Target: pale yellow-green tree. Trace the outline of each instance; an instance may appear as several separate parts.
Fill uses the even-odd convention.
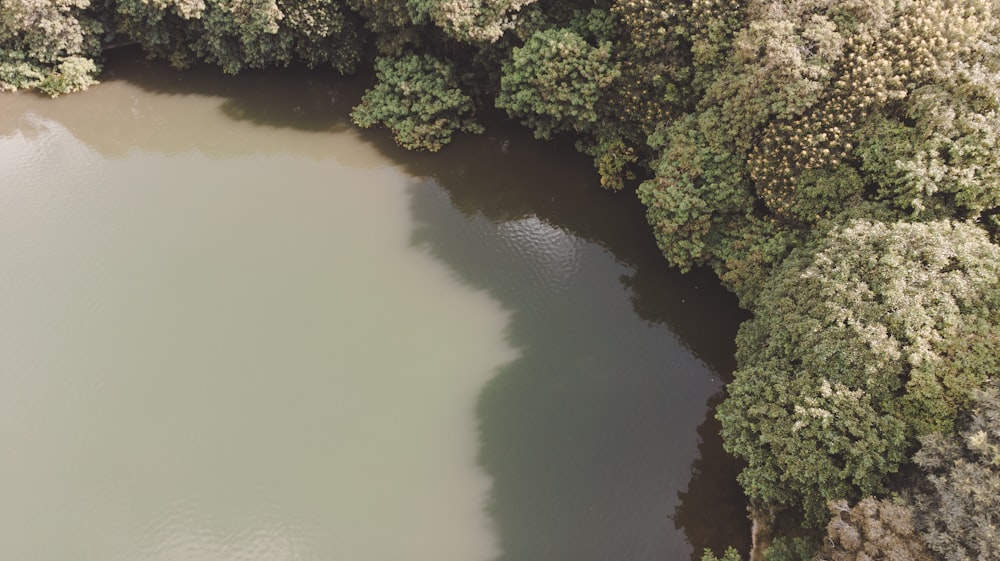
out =
[[[0,91],[36,88],[50,95],[55,95],[83,90],[94,83],[98,68],[94,58],[99,56],[104,28],[96,12],[91,9],[90,0],[3,0],[0,4]]]
[[[915,496],[914,507],[918,528],[931,549],[947,561],[974,561],[1000,558],[1000,534],[997,529],[1000,512],[1000,391],[995,381],[980,391],[975,392],[968,423],[958,435],[948,436],[938,433],[927,436],[921,440],[922,448],[913,459],[922,470],[925,478],[924,488]]]
[[[890,500],[880,500],[867,496],[852,507],[844,500],[831,501],[828,506],[832,516],[820,549],[812,561],[936,561],[915,527],[912,510],[908,505]]]
[[[982,229],[964,222],[892,223],[852,220],[824,235],[816,244],[796,250],[777,270],[758,301],[756,317],[741,326],[737,340],[739,367],[718,412],[726,448],[748,463],[739,479],[751,500],[804,510],[807,521],[815,526],[825,521],[827,501],[842,499],[854,500],[888,491],[889,476],[899,470],[920,435],[954,431],[959,414],[970,406],[973,392],[1000,369],[1000,247],[991,243]]]

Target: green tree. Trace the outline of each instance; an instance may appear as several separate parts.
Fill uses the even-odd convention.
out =
[[[357,29],[348,17],[345,8],[336,0],[117,0],[116,14],[120,32],[135,39],[149,54],[168,59],[173,65],[182,68],[198,61],[219,65],[226,72],[235,74],[246,68],[261,68],[287,65],[297,59],[313,66],[329,64],[343,73],[352,72],[361,60],[363,46]]]
[[[743,561],[742,557],[736,549],[732,547],[728,547],[723,553],[722,557],[717,557],[710,549],[705,549],[701,558],[701,561]]]
[[[615,49],[615,60],[621,64],[622,76],[618,86],[625,101],[634,105],[631,115],[636,116],[634,126],[648,135],[676,111],[693,109],[716,74],[724,65],[735,34],[745,22],[744,3],[733,0],[700,0],[696,2],[684,2],[676,0],[617,0],[610,11],[616,16],[619,29]]]
[[[944,86],[935,85],[921,87],[907,98],[907,120],[873,119],[862,132],[858,152],[868,179],[878,184],[880,197],[897,208],[928,219],[956,215],[975,217],[1000,206],[1000,163],[994,149],[1000,139],[1000,92],[994,84],[977,87],[969,85],[956,92]]]
[[[392,131],[398,144],[406,148],[436,151],[450,142],[453,133],[460,131],[482,133],[482,127],[473,121],[474,106],[471,98],[460,89],[453,67],[445,62],[428,55],[409,54],[401,58],[380,58],[376,60],[377,84],[363,96],[361,103],[352,111],[352,120],[364,129],[381,123]]]
[[[375,44],[379,54],[385,56],[402,56],[407,49],[414,49],[422,46],[421,29],[429,20],[428,3],[423,0],[346,0],[348,6],[360,15],[364,22],[364,27],[375,35]]]
[[[584,133],[593,131],[599,119],[599,104],[603,94],[618,74],[618,70],[610,63],[611,45],[606,43],[596,47],[589,44],[577,33],[568,29],[550,29],[534,33],[524,46],[514,49],[510,60],[503,65],[500,91],[495,104],[534,130],[536,137],[547,139],[560,132]]]
[[[280,0],[277,5],[283,14],[282,25],[283,32],[290,37],[292,50],[296,59],[304,62],[311,67],[329,65],[345,75],[354,72],[364,56],[364,38],[357,25],[350,16],[349,10],[339,2],[331,0]]]
[[[738,35],[734,54],[745,58],[736,60],[734,74],[741,79],[719,81],[711,93],[734,111],[734,129],[741,131],[737,143],[752,143],[748,156],[750,172],[760,196],[775,215],[808,222],[839,212],[842,208],[865,195],[854,148],[867,136],[858,132],[864,121],[900,120],[899,106],[911,106],[911,112],[921,112],[926,103],[912,97],[914,92],[925,86],[966,88],[962,84],[990,82],[976,77],[990,74],[989,65],[997,60],[989,45],[996,45],[995,19],[989,1],[971,0],[958,5],[942,0],[916,0],[896,2],[870,0],[863,2],[830,2],[802,1],[789,4],[773,4]],[[934,134],[934,130],[919,130],[919,138]],[[890,191],[896,187],[887,182],[881,189]],[[918,123],[918,130],[932,123]]]
[[[665,147],[655,166],[656,177],[643,183],[639,189],[639,197],[647,209],[647,218],[652,227],[659,246],[670,263],[684,271],[696,266],[709,264],[712,258],[722,252],[721,247],[733,224],[753,211],[753,200],[748,184],[741,179],[741,160],[720,141],[713,112],[707,111],[699,115],[688,115],[678,120],[663,132],[662,140],[656,144]]]
[[[191,65],[195,60],[189,46],[196,32],[196,21],[202,17],[206,8],[205,0],[115,0],[115,17],[117,31],[137,42],[148,55],[166,59],[176,68],[184,68]]]
[[[0,92],[36,88],[52,96],[86,89],[95,82],[98,67],[94,59],[99,56],[104,26],[88,0],[4,0],[0,5]]]
[[[287,64],[291,59],[291,43],[287,34],[279,33],[284,15],[275,0],[210,0],[205,3],[204,13],[195,22],[198,32],[191,38],[190,47],[196,59],[220,66],[225,72],[234,74],[246,68],[259,68]]]
[[[673,184],[699,184],[705,177],[733,175],[726,183],[741,185],[752,201],[743,212],[720,213],[709,203],[712,220],[730,233],[716,239],[724,243],[695,244],[700,255],[751,305],[759,282],[784,254],[771,243],[762,248],[756,241],[766,229],[768,237],[803,240],[814,226],[852,208],[874,202],[896,219],[915,213],[928,220],[954,216],[986,219],[997,214],[996,159],[989,148],[996,137],[998,50],[998,22],[995,2],[972,0],[956,3],[945,0],[860,0],[845,2],[826,0],[765,1],[749,3],[742,12],[702,1],[691,6],[714,15],[702,21],[703,34],[685,25],[684,9],[669,2],[646,0],[617,7],[635,39],[636,58],[642,58],[641,44],[678,54],[670,60],[690,60],[689,87],[696,101],[690,122],[698,125],[695,141],[720,157],[690,167],[662,162],[654,166],[658,177],[646,190],[645,201],[659,204]],[[663,232],[704,232],[705,212],[688,213],[692,224],[686,224],[682,212],[665,221],[661,207],[650,211],[653,227]],[[672,143],[694,128],[672,125],[665,133]],[[659,236],[660,246],[669,257],[679,236]],[[685,76],[683,62],[664,76]],[[622,64],[623,74],[631,73],[629,62]],[[654,32],[666,39],[656,43]]]
[[[751,184],[744,175],[745,163],[732,148],[717,109],[709,109],[702,112],[685,115],[650,137],[650,146],[663,148],[654,164],[655,177],[642,183],[637,191],[659,247],[671,264],[685,271],[695,266],[711,266],[725,286],[737,294],[743,307],[751,308],[770,275],[770,271],[784,259],[792,248],[802,243],[808,233],[785,224],[760,211]]]
[[[887,491],[888,476],[900,467],[916,437],[938,430],[949,432],[974,391],[1000,366],[1000,247],[991,244],[983,231],[969,224],[944,221],[925,223],[883,223],[852,219],[818,240],[812,247],[798,249],[779,267],[757,302],[757,317],[741,326],[737,341],[739,367],[729,388],[729,398],[717,409],[726,448],[749,463],[739,478],[750,499],[804,509],[809,524],[816,525],[825,518],[826,502],[843,498],[853,500]]]

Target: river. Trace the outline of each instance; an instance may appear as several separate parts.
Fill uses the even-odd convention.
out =
[[[735,329],[744,316],[709,274],[672,272],[658,254],[634,197],[600,191],[588,160],[562,145],[540,143],[519,126],[490,118],[486,135],[461,137],[437,155],[399,151],[385,131],[357,131],[346,116],[366,81],[295,69],[248,73],[234,79],[203,67],[179,73],[124,49],[109,61],[100,86],[54,100],[26,93],[0,96],[0,447],[0,559],[99,561],[388,561],[668,561],[700,558],[701,547],[745,546],[748,529],[731,459],[722,453],[711,411],[731,370]]]

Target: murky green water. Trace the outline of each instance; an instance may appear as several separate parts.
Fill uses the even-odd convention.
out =
[[[0,450],[0,559],[99,561],[130,560],[579,561],[688,559],[705,545],[743,542],[746,530],[731,462],[721,455],[709,409],[731,367],[732,339],[739,316],[733,301],[705,276],[680,276],[663,266],[632,198],[597,191],[587,161],[567,150],[538,143],[514,126],[493,126],[484,137],[465,137],[437,156],[396,151],[383,133],[359,133],[344,117],[364,84],[295,71],[253,74],[234,79],[199,70],[181,74],[122,55],[93,91],[52,101],[29,95],[0,96]]]

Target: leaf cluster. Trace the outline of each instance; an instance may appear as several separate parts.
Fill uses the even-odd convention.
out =
[[[807,232],[851,208],[876,203],[895,219],[913,215],[925,219],[988,217],[998,213],[997,160],[992,149],[998,133],[998,21],[995,4],[981,0],[954,3],[942,0],[857,0],[849,2],[764,0],[748,4],[737,29],[718,42],[729,50],[715,51],[709,66],[697,70],[703,92],[692,90],[698,101],[691,113],[698,126],[697,142],[719,156],[714,173],[695,165],[690,181],[676,180],[683,164],[671,165],[666,150],[692,127],[669,127],[655,134],[669,138],[655,170],[661,191],[675,184],[698,184],[706,175],[733,175],[727,183],[740,184],[753,202],[725,218],[715,216],[730,229],[760,229],[759,221],[745,218],[749,214],[771,221],[769,229],[791,238],[805,238],[789,231]],[[740,254],[759,253],[754,244],[744,241],[738,246],[731,243],[706,244],[689,257],[713,264],[722,277],[729,276],[729,263],[750,263]],[[682,8],[661,9],[657,28],[667,38],[695,36],[682,31]],[[670,260],[684,266],[686,258],[678,259],[675,236],[658,236],[658,243]],[[678,232],[704,230],[703,215],[690,216],[695,225],[674,219]],[[761,272],[736,272],[739,278],[766,277],[776,261],[758,260]],[[682,40],[665,39],[661,44],[690,56],[699,51],[695,43],[685,52]],[[654,228],[664,220],[651,211]],[[755,294],[752,288],[743,302],[752,304]],[[699,68],[695,57],[689,70]]]
[[[183,68],[197,61],[218,65],[226,72],[235,74],[246,68],[285,66],[298,59],[311,66],[328,64],[342,72],[352,72],[361,60],[363,46],[358,28],[343,5],[336,0],[116,0],[115,14],[119,32],[137,41],[147,53],[170,60],[175,66]]]
[[[599,116],[599,103],[604,92],[613,82],[620,72],[611,62],[611,43],[604,43],[596,47],[589,44],[577,33],[569,29],[549,29],[535,33],[522,47],[515,48],[509,61],[503,65],[500,91],[496,100],[497,107],[505,109],[510,115],[533,129],[536,137],[547,139],[560,132],[587,132],[595,129]]]
[[[804,509],[807,523],[815,525],[824,520],[827,501],[845,498],[852,500],[887,492],[888,477],[902,465],[916,437],[935,431],[950,431],[974,392],[1000,364],[1000,251],[978,227],[958,222],[888,223],[853,220],[828,232],[814,246],[795,250],[776,272],[757,302],[757,316],[742,326],[737,339],[739,366],[727,400],[717,409],[727,449],[749,462],[739,479],[751,499]]]
[[[392,131],[397,142],[404,148],[437,151],[451,140],[452,134],[458,131],[478,133],[483,129],[473,119],[474,108],[472,99],[461,90],[452,65],[428,55],[409,54],[399,58],[382,57],[376,60],[377,84],[366,93],[351,115],[356,125],[367,128],[381,123]]]
[[[92,58],[100,52],[100,43],[104,30],[104,25],[87,0],[4,0],[0,5],[0,92],[34,88],[52,96],[82,90],[95,83],[98,67]]]

